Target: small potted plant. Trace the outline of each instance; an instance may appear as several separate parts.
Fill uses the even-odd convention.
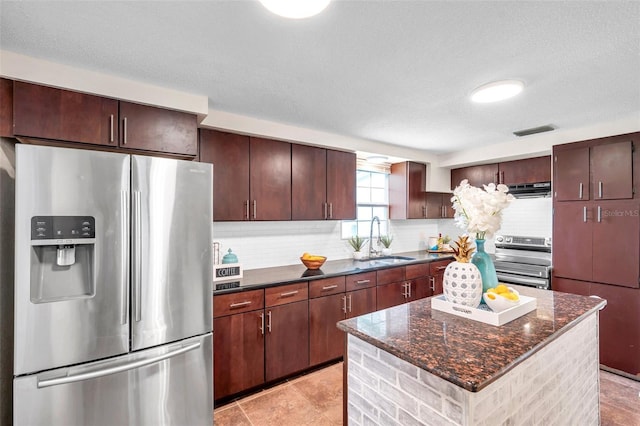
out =
[[[353,255],[354,259],[361,259],[363,255],[364,254],[360,251],[365,244],[367,240],[366,238],[358,236],[359,235],[353,235],[348,241],[348,242],[354,250],[354,251]]]
[[[384,247],[382,250],[382,254],[385,256],[391,255],[391,251],[390,246],[393,240],[393,236],[389,235],[384,235],[380,237],[380,241]]]

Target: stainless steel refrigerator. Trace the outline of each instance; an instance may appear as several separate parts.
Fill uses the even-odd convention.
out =
[[[213,420],[213,361],[211,285],[212,281],[212,166],[202,163],[116,153],[16,144],[13,424],[17,425],[211,425]]]

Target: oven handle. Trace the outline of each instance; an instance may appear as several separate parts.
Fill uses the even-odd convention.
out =
[[[497,273],[497,277],[499,281],[503,281],[509,283],[533,286],[543,285],[547,286],[549,281],[545,279],[541,279],[530,277],[507,275]]]

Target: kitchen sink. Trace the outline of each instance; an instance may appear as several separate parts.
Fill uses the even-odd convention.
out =
[[[380,256],[382,257],[366,258],[359,259],[359,261],[364,262],[368,262],[370,266],[383,265],[390,265],[404,263],[415,260],[415,258],[403,256]]]

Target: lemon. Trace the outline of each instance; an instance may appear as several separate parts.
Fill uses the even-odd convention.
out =
[[[509,300],[513,301],[517,301],[519,300],[519,296],[516,293],[509,292],[501,294],[501,296],[502,296]]]
[[[494,292],[490,292],[488,291],[486,295],[486,297],[487,297],[492,300],[496,300],[496,294]]]
[[[496,288],[496,293],[500,294],[505,293],[509,293],[509,290],[507,286],[503,284],[499,284]]]
[[[308,252],[304,252],[306,253],[303,253],[302,258],[305,259],[309,259],[311,256]]]

